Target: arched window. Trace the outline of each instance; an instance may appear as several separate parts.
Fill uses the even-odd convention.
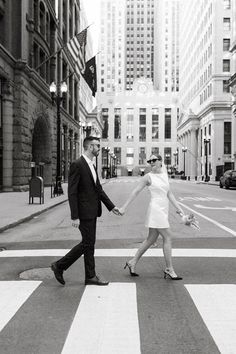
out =
[[[41,36],[45,36],[46,19],[46,15],[45,8],[44,4],[41,1],[40,4],[40,26],[39,24],[40,28],[40,33],[43,35]]]
[[[34,0],[34,25],[35,29],[38,29],[38,10],[39,12],[38,5],[38,0]]]

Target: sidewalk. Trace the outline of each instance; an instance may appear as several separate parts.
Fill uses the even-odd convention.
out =
[[[51,187],[44,187],[44,204],[39,204],[39,198],[34,198],[34,204],[29,204],[29,192],[12,192],[0,193],[0,233],[25,221],[29,220],[38,215],[54,207],[67,201],[68,199],[67,190],[68,186],[67,183],[63,183],[62,187],[65,194],[51,198]],[[100,178],[100,183],[103,184],[108,181]]]
[[[65,194],[51,198],[51,187],[44,187],[44,204],[39,204],[39,198],[34,198],[34,204],[29,204],[29,192],[12,192],[0,193],[0,232],[1,232],[20,223],[28,220],[55,206],[60,204],[68,200],[67,193],[67,185],[65,182],[62,187]]]

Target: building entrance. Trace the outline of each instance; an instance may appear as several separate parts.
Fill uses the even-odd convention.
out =
[[[51,132],[50,127],[48,121],[46,117],[39,117],[36,121],[34,127],[33,135],[32,140],[32,162],[35,162],[36,167],[43,164],[44,168],[43,167],[43,172],[44,184],[47,185],[51,184],[52,180],[52,149]]]

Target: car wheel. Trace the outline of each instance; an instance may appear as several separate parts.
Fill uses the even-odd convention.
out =
[[[229,189],[229,186],[226,182],[225,184],[225,188],[228,189]]]

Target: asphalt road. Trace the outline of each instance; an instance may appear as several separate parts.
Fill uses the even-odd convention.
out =
[[[6,231],[0,235],[1,245],[6,247],[6,251],[0,252],[0,302],[1,306],[0,329],[0,354],[47,354],[68,353],[75,354],[140,353],[144,354],[169,353],[235,353],[236,343],[235,335],[236,319],[236,238],[235,212],[236,208],[235,190],[222,190],[215,186],[183,181],[171,181],[171,187],[176,197],[187,211],[194,211],[198,218],[201,230],[197,231],[183,225],[173,209],[170,209],[170,221],[174,236],[173,243],[174,266],[178,274],[184,277],[182,281],[174,282],[163,278],[164,261],[162,255],[162,240],[142,258],[137,268],[139,278],[131,278],[123,267],[125,263],[146,236],[147,231],[143,224],[149,197],[147,191],[143,191],[133,203],[124,217],[117,217],[103,208],[103,216],[98,220],[96,269],[111,282],[108,288],[84,287],[83,258],[76,262],[65,274],[66,287],[59,286],[52,275],[48,265],[76,243],[81,239],[78,230],[72,229],[67,202],[17,227]],[[105,184],[104,188],[115,204],[120,206],[140,178],[121,178]]]

